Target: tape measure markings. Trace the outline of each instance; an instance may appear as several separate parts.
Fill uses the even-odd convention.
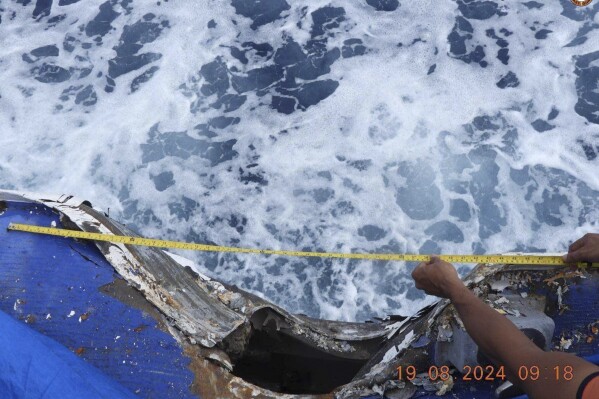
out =
[[[321,252],[314,252],[287,250],[275,250],[231,247],[155,239],[88,232],[15,223],[9,223],[8,230],[82,239],[153,247],[200,251],[217,252],[242,253],[299,257],[341,258],[352,259],[395,261],[415,261],[420,262],[430,260],[430,255],[410,254],[376,254]],[[478,263],[499,264],[565,266],[562,256],[534,255],[454,255],[438,255],[443,260],[453,263]],[[592,264],[584,263],[579,263],[579,267],[599,267],[599,263]]]

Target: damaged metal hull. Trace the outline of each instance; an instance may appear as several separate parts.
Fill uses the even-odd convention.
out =
[[[445,331],[453,324],[452,334],[459,335],[459,323],[451,307],[444,301],[423,309],[411,318],[393,317],[375,323],[352,323],[313,319],[293,314],[247,292],[211,279],[197,272],[192,262],[156,248],[135,247],[122,244],[81,242],[77,240],[5,231],[8,223],[13,222],[125,235],[136,234],[91,207],[88,202],[65,196],[55,197],[0,191],[1,291],[0,309],[61,344],[139,397],[156,398],[271,398],[330,397],[342,398],[375,397],[410,397],[414,394],[439,393],[443,389],[458,397],[487,397],[499,384],[481,383],[462,383],[456,373],[451,388],[435,382],[397,380],[397,366],[413,365],[423,370],[436,361],[459,363],[470,360],[450,347]],[[516,288],[517,294],[528,293],[544,297],[547,304],[557,300],[558,286],[576,285],[577,290],[560,291],[560,303],[554,316],[555,332],[548,347],[575,328],[583,330],[599,319],[597,307],[588,305],[589,300],[599,305],[599,280],[596,273],[579,276],[561,276],[558,270],[527,271],[479,266],[468,278],[482,296],[512,312],[512,317],[524,317],[523,312],[510,310],[503,293],[524,281],[528,283]],[[584,342],[574,340],[567,349],[585,355],[597,354],[597,342],[585,336]],[[497,278],[505,281],[497,293]],[[577,307],[583,299],[586,304],[582,311]]]

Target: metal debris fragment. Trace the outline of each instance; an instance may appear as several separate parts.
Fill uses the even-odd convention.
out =
[[[441,385],[438,389],[436,393],[436,396],[440,396],[444,395],[448,392],[453,388],[454,382],[453,378],[450,374],[448,379],[443,381]]]
[[[446,342],[450,342],[453,335],[453,331],[450,324],[444,324],[438,326],[437,341]]]
[[[397,346],[393,346],[387,351],[383,357],[382,362],[384,363],[389,361],[394,358],[411,344],[415,339],[414,335],[414,331],[409,331],[406,335],[403,341]]]
[[[490,287],[493,291],[500,292],[504,291],[504,290],[512,285],[508,279],[506,279],[502,278],[502,279],[495,281],[494,281],[490,283]]]
[[[26,303],[26,301],[25,300],[19,299],[17,298],[14,303],[13,308],[14,311],[17,311],[20,304],[21,305]]]
[[[563,304],[563,294],[565,294],[569,289],[567,285],[561,286],[563,285],[558,285],[557,290],[558,303],[559,315],[563,314],[565,310],[569,309],[568,305]]]
[[[497,305],[506,303],[506,304],[510,302],[506,297],[501,297],[493,302],[496,304],[497,304]]]
[[[588,336],[587,337],[586,342],[587,344],[591,344],[594,340],[595,339],[594,336],[590,335]]]
[[[453,378],[450,374],[448,380],[443,380],[431,381],[428,373],[421,373],[416,375],[416,376],[411,382],[413,385],[422,387],[426,391],[431,392],[435,392],[436,396],[441,396],[445,394],[453,389],[454,382]]]
[[[585,277],[582,271],[578,270],[574,271],[564,272],[559,273],[554,276],[551,277],[543,280],[545,283],[550,284],[554,283],[559,279],[569,279],[577,277],[580,277],[585,278]]]
[[[560,339],[559,348],[561,350],[567,350],[571,347],[572,343],[572,339],[565,339],[565,337],[561,337]]]

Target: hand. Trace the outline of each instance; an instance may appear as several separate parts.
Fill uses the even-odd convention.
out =
[[[587,262],[599,262],[599,234],[588,233],[570,245],[568,254],[564,256],[564,261],[568,263]]]
[[[422,262],[413,270],[412,275],[418,289],[424,290],[427,294],[445,298],[450,298],[459,290],[465,288],[465,286],[459,277],[456,270],[452,264],[446,262],[435,256],[432,256],[430,262]]]

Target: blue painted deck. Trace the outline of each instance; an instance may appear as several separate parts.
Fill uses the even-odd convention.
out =
[[[37,332],[3,312],[0,312],[0,345],[3,349],[0,353],[0,392],[2,398],[29,399],[45,399],[50,398],[73,399],[133,399],[137,397],[114,380],[107,377],[97,369],[75,355],[59,343]]]
[[[52,222],[61,227],[58,215],[43,205],[27,203],[7,202],[8,207],[0,216],[0,310],[25,323],[31,328],[63,345],[91,365],[141,398],[198,398],[189,391],[195,375],[187,368],[189,360],[173,337],[158,328],[156,320],[147,314],[99,291],[99,288],[119,278],[99,250],[92,243],[19,232],[7,232],[6,227],[11,222],[50,226]]]

